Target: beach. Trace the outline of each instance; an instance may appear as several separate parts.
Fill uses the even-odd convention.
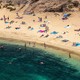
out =
[[[79,56],[80,56],[80,47],[78,46],[73,46],[73,43],[76,42],[80,42],[80,35],[79,31],[75,31],[73,30],[79,29],[80,24],[79,23],[79,19],[80,21],[79,16],[80,16],[79,14],[80,12],[68,12],[72,15],[66,20],[62,20],[63,14],[64,13],[57,13],[60,15],[55,16],[54,13],[36,13],[36,16],[30,15],[23,15],[21,11],[19,14],[20,16],[24,18],[20,19],[17,19],[16,12],[11,12],[5,9],[1,9],[0,12],[1,12],[0,17],[2,18],[4,14],[5,16],[10,18],[9,21],[7,20],[6,19],[7,23],[5,23],[2,19],[0,22],[0,38],[2,39],[17,40],[27,42],[32,42],[38,44],[36,43],[40,44],[44,44],[44,42],[47,46],[51,46],[51,47],[63,50],[65,53],[66,51],[72,53],[70,54],[75,54]],[[40,27],[41,24],[45,24],[49,27],[49,31],[47,33],[45,32],[37,32],[40,30],[45,30],[45,28],[44,27]],[[42,17],[42,22],[40,22],[38,21],[38,17]],[[52,32],[54,31],[57,33],[55,34],[51,34],[51,32]],[[64,42],[61,40],[68,40],[68,42]],[[68,25],[69,25],[71,26],[67,28],[64,27]],[[12,21],[14,22],[10,24],[9,22]],[[62,38],[57,38],[60,36],[62,36]],[[25,24],[22,24],[22,22],[25,22]],[[45,35],[41,37],[40,37],[41,35]],[[47,16],[47,19],[44,17]],[[31,27],[31,29],[28,28]],[[46,23],[43,22],[45,21]],[[20,29],[17,29],[18,28]]]
[[[69,80],[67,79],[74,80],[79,80],[80,78],[79,73],[80,75],[80,63],[79,65],[80,57],[80,46],[74,46],[73,44],[74,42],[79,43],[80,41],[80,36],[79,29],[80,23],[79,25],[80,16],[79,14],[80,12],[69,12],[69,14],[72,14],[67,18],[69,19],[64,20],[62,19],[65,13],[57,13],[57,15],[54,14],[56,13],[48,13],[50,12],[42,13],[35,13],[35,15],[31,14],[32,15],[23,15],[22,13],[23,11],[16,13],[15,11],[11,12],[6,9],[1,9],[0,12],[1,12],[0,17],[0,78],[3,80],[44,80],[60,80],[64,79],[64,75],[65,76],[65,80]],[[6,21],[4,20],[6,17]],[[58,74],[60,75],[57,75]]]

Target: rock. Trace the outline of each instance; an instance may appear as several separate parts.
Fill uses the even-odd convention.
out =
[[[19,5],[20,9],[16,11],[24,10],[23,11],[23,13],[26,14],[31,14],[37,12],[63,12],[65,9],[67,5],[72,4],[69,6],[72,7],[71,5],[74,4],[75,6],[79,4],[78,3],[80,1],[80,0],[77,0],[76,1],[78,1],[78,2],[74,3],[71,2],[75,1],[76,0],[74,0],[2,0],[3,2],[7,2],[11,1],[12,3],[16,5],[17,4],[18,5],[23,4],[23,5],[21,8]]]

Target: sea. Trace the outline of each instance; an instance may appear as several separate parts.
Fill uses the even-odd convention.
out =
[[[78,61],[74,59],[69,59],[68,57],[66,58],[65,56],[61,57],[62,56],[56,56],[55,51],[50,51],[48,50],[35,47],[26,46],[26,48],[24,45],[20,45],[19,43],[17,44],[9,41],[9,42],[3,40],[3,42],[1,39],[0,44],[0,80],[80,80],[80,63],[79,63],[80,61]]]

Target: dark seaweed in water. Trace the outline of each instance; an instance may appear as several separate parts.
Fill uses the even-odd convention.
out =
[[[0,80],[80,80],[80,74],[77,72],[79,71],[74,68],[69,64],[63,61],[59,58],[56,57],[49,54],[47,54],[49,53],[40,49],[32,48],[27,47],[25,50],[25,47],[17,45],[4,44],[0,44],[1,45],[5,46],[4,47],[4,49],[0,49]],[[43,62],[43,64],[40,63]]]

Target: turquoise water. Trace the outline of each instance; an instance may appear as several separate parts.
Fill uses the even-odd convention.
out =
[[[24,46],[16,45],[8,44],[6,43],[2,44],[4,43],[0,43],[0,46],[4,46],[4,48],[1,48],[0,51],[0,80],[80,80],[80,75],[79,70],[75,68],[75,67],[64,61],[60,58],[59,58],[54,55],[49,54],[49,52],[45,51],[40,49],[27,47],[25,48]]]

